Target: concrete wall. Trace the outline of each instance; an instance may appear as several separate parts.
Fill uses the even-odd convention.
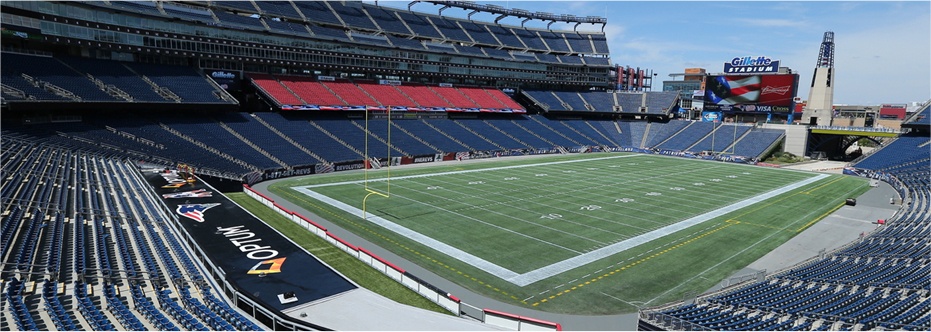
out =
[[[781,129],[786,131],[786,138],[783,152],[788,152],[798,156],[804,156],[807,148],[808,130],[808,125],[771,124],[763,124],[762,128],[771,129]]]

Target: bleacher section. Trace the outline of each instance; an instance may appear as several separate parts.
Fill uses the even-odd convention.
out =
[[[833,252],[770,276],[765,280],[701,297],[691,304],[680,304],[641,312],[640,319],[658,328],[681,330],[898,330],[925,331],[931,329],[931,300],[927,297],[931,288],[931,260],[928,255],[928,244],[931,239],[931,208],[931,185],[927,177],[931,171],[928,148],[929,137],[925,134],[904,135],[844,172],[881,179],[893,185],[904,200],[903,208],[879,229],[860,240]]]
[[[732,145],[740,138],[750,130],[751,126],[716,124],[715,128],[710,136],[707,136],[690,147],[689,150],[700,152],[704,151],[723,152],[733,152]]]
[[[4,254],[15,253],[16,264],[5,264],[2,274],[4,306],[12,308],[13,320],[8,327],[24,330],[257,330],[263,329],[224,302],[209,294],[220,291],[205,280],[203,271],[192,262],[189,251],[178,245],[177,233],[167,226],[169,217],[157,202],[134,166],[125,162],[3,135],[3,173],[20,181],[3,181],[1,193],[3,217],[2,244]],[[208,310],[204,303],[214,303]]]
[[[227,27],[252,29],[257,30],[265,30],[265,27],[259,19],[259,17],[253,17],[246,15],[241,15],[216,9],[213,13],[220,21],[219,25]]]
[[[415,39],[426,41],[437,41],[451,46],[455,44],[464,45],[461,52],[450,49],[457,53],[485,58],[490,57],[512,59],[508,50],[539,52],[545,62],[594,66],[610,66],[610,61],[604,57],[609,54],[605,34],[597,32],[555,32],[547,30],[528,29],[517,26],[505,26],[457,18],[418,13],[359,2],[275,1],[219,1],[178,4],[150,1],[111,1],[104,3],[89,3],[89,5],[166,18],[171,17],[234,29],[264,31],[302,37],[360,43],[366,45],[391,47],[398,45],[386,42],[385,38]],[[594,55],[599,57],[584,59],[578,55]],[[311,35],[303,26],[305,22],[310,24]],[[373,34],[380,37],[376,39],[361,37]],[[359,37],[348,38],[347,32]],[[561,62],[556,55],[564,56]]]
[[[634,114],[670,115],[678,101],[678,92],[655,92],[651,91],[641,92],[619,92],[585,91],[578,92],[562,91],[549,91],[523,90],[520,92],[529,98],[538,108],[547,111],[579,111],[584,112]],[[564,61],[569,57],[560,57]],[[579,62],[582,58],[577,58]]]
[[[97,86],[84,75],[70,68],[55,58],[42,56],[34,56],[5,52],[0,56],[4,82],[7,82],[7,77],[32,77],[25,80],[37,88],[42,89],[58,96],[62,99],[78,101],[116,102],[120,100],[104,91]],[[32,95],[38,99],[42,95]]]
[[[269,28],[269,29],[279,33],[291,34],[299,36],[309,36],[308,32],[301,23],[300,24],[272,19],[263,19],[263,21]],[[265,3],[264,1],[260,1],[260,3]]]
[[[173,66],[168,66],[139,63],[126,63],[125,65],[134,71],[145,79],[151,80],[155,86],[168,89],[174,94],[178,96],[181,102],[190,103],[231,103],[236,100],[228,101],[221,97],[226,93],[217,86],[212,84],[194,69],[189,67]]]
[[[407,25],[414,33],[417,36],[436,39],[443,39],[442,35],[439,32],[426,17],[403,11],[398,11],[397,14]]]
[[[19,98],[11,99],[9,94],[4,94],[5,100],[42,101],[100,102],[173,103],[211,103],[236,104],[236,100],[222,98],[226,93],[211,83],[202,75],[190,68],[183,67],[121,62],[72,57],[63,57],[59,58],[4,52],[2,56],[2,79],[4,84],[22,92]]]
[[[412,100],[416,106],[427,109],[438,108],[444,110],[453,106],[450,103],[441,97],[432,90],[422,85],[402,85],[397,87],[400,91]]]
[[[926,135],[914,134],[907,134],[899,137],[893,142],[885,147],[869,155],[857,163],[852,167],[886,172],[901,168],[905,168],[923,163],[926,164],[931,163],[931,137]]]
[[[198,7],[188,6],[166,2],[161,2],[160,4],[167,16],[171,17],[205,23],[214,23],[213,17],[208,9]]]
[[[85,58],[69,57],[63,57],[58,59],[72,68],[84,73],[90,78],[99,80],[106,85],[107,89],[115,92],[120,91],[119,95],[127,94],[127,96],[122,98],[132,101],[153,102],[166,102],[167,100],[156,92],[138,76],[125,67],[109,61],[97,60]]]
[[[654,148],[677,151],[684,151],[696,142],[708,136],[715,127],[713,122],[692,122],[678,133],[665,141],[655,146]]]
[[[733,155],[744,156],[750,158],[761,158],[763,154],[777,142],[782,140],[786,134],[784,130],[762,129],[753,129],[743,138],[738,140],[738,143],[733,146]]]
[[[361,160],[365,150],[363,130],[364,122],[355,119],[355,124],[343,113],[296,112],[287,114],[271,113],[218,113],[211,117],[153,116],[128,112],[124,114],[85,118],[83,122],[30,125],[13,123],[4,125],[3,134],[108,155],[169,164],[188,163],[204,173],[238,180],[247,172]],[[712,123],[673,121],[666,123],[652,123],[605,120],[554,120],[540,116],[477,113],[467,118],[401,119],[393,121],[392,156],[405,156],[472,151],[531,150],[549,150],[559,147],[570,149],[586,146],[602,146],[612,148],[656,149],[666,152],[691,152],[696,154],[709,149]],[[764,130],[742,126],[738,128],[737,143],[732,145],[734,134],[730,125],[720,126],[715,139],[715,150],[748,159],[759,158],[785,136],[782,130]],[[387,126],[371,127],[370,150],[387,155]],[[372,85],[360,84],[353,87],[374,86],[387,91],[405,86]],[[475,88],[468,92],[490,98],[489,91]],[[276,86],[277,81],[265,80],[263,86]],[[375,92],[378,96],[389,97],[390,93]],[[462,93],[454,88],[444,88],[451,92]]]
[[[299,19],[301,16],[289,1],[255,1],[254,3],[259,7],[264,15],[287,18]]]
[[[328,135],[315,126],[310,123],[309,119],[306,115],[298,114],[288,114],[287,116],[277,113],[257,113],[255,116],[285,135],[303,148],[311,151],[320,157],[324,162],[335,162],[351,160],[358,160],[362,159],[362,154],[356,152],[340,142],[336,137]]]
[[[644,94],[646,99],[644,105],[647,109],[647,113],[656,114],[666,114],[675,110],[678,103],[679,93],[678,91],[658,91],[656,92],[649,92]]]
[[[931,102],[924,104],[926,105],[912,116],[905,120],[903,123],[907,124],[916,125],[922,125],[927,126],[931,125]]]
[[[248,75],[254,86],[284,110],[300,109],[305,110],[355,110],[392,107],[393,110],[408,111],[474,111],[516,113],[525,113],[524,108],[519,104],[499,90],[490,88],[466,87],[447,87],[418,85],[384,84],[368,81],[359,81],[353,82],[345,80],[327,81],[318,81],[307,77],[261,74],[256,73]]]

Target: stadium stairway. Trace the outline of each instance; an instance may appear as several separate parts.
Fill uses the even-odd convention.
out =
[[[687,122],[686,124],[672,133],[665,137],[659,136],[661,140],[655,144],[651,144],[644,147],[654,148],[658,148],[662,145],[669,141],[679,134],[687,130],[687,128],[698,122]],[[648,136],[649,136],[650,131],[648,131]],[[666,129],[665,127],[661,129]]]
[[[452,107],[448,100],[445,99],[434,91],[423,85],[403,85],[395,87],[402,93],[413,101],[417,107],[427,108],[438,107],[446,108],[447,107]]]
[[[726,146],[722,149],[719,151],[729,151],[727,150],[735,151],[735,148],[738,142],[739,142],[749,135],[749,133],[753,130],[751,129],[737,135],[740,135],[728,145]],[[747,156],[752,158],[756,158],[758,156]]]
[[[362,125],[355,121],[351,121],[352,124],[362,131],[363,135],[366,135],[389,147],[393,150],[404,156],[412,156],[403,150],[395,144],[389,144],[386,140],[386,138],[381,137],[377,135],[372,131],[368,130]],[[371,153],[369,157],[372,157]]]
[[[549,124],[554,123],[542,116],[531,116],[533,115],[527,117],[542,127],[570,142],[575,146],[579,146],[583,145],[578,138],[584,138],[577,131],[575,133],[580,135],[574,139],[568,136],[562,131],[558,130],[554,128]],[[541,119],[545,119],[542,122]]]
[[[785,136],[785,132],[781,130],[776,131],[765,129],[753,129],[736,142],[733,148],[734,154],[747,157],[753,159],[761,158],[769,151],[776,148]]]
[[[281,82],[277,77],[268,74],[250,73],[249,72],[248,77],[253,86],[257,87],[262,93],[272,99],[276,105],[303,105],[308,103],[302,99],[301,99],[299,95],[286,85]]]
[[[514,136],[510,135],[491,125],[490,125],[489,121],[480,119],[461,119],[457,120],[452,120],[457,122],[461,125],[467,127],[482,137],[494,142],[497,145],[503,147],[503,149],[519,149],[530,148],[531,146],[514,138]]]
[[[260,168],[256,166],[231,156],[227,154],[190,137],[178,131],[163,123],[159,123],[159,126],[174,135],[200,147],[223,158],[231,161],[250,170],[259,170]]]
[[[620,147],[620,144],[600,130],[594,125],[589,121],[587,120],[583,122],[589,127],[590,127],[593,132],[598,134],[601,138],[605,139],[605,143],[599,144],[604,147],[612,146],[616,147]]]
[[[562,99],[555,91],[552,91],[547,93],[552,94],[553,98],[557,101],[558,101],[561,107],[561,110],[569,111],[573,111],[574,110],[572,106],[567,102]]]
[[[308,149],[290,137],[291,136],[286,135],[275,127],[271,125],[260,117],[256,115],[251,115],[255,120],[274,133],[286,141],[310,156],[322,162],[327,162],[324,158],[318,155],[312,151]]]
[[[515,120],[509,120],[514,126],[535,137],[541,141],[546,143],[550,147],[562,146],[562,144],[557,144],[550,140],[542,136],[538,133],[534,131],[529,129],[524,125]]]
[[[309,123],[318,130],[342,145],[347,148],[351,150],[360,156],[360,157],[365,155],[364,153],[355,147],[349,144],[323,127],[312,119]]]
[[[632,143],[636,142],[635,148],[645,148],[647,140],[647,133],[649,133],[653,122],[648,122],[643,125],[643,131],[639,133],[641,135],[637,136],[633,135],[633,131],[631,136],[632,140]],[[631,124],[631,128],[633,128],[633,124]]]
[[[453,107],[469,109],[472,108],[481,108],[476,103],[457,89],[453,87],[439,87],[427,86],[427,88],[431,90],[449,103]]]
[[[425,146],[437,152],[444,152],[443,150],[434,145],[420,137],[412,133],[412,132],[395,122],[391,123],[392,128],[396,129],[402,132],[411,137]]]
[[[547,149],[552,148],[557,145],[544,139],[535,133],[528,131],[513,120],[501,119],[503,120],[495,121],[483,120],[487,125],[527,147],[538,149]]]
[[[221,127],[237,138],[245,144],[257,151],[261,154],[273,161],[282,167],[288,167],[288,164],[273,155],[258,145],[249,140],[221,121],[217,120],[213,120]]]
[[[452,120],[452,122],[470,133],[476,136],[492,145],[498,149],[503,150],[508,149],[503,146],[499,144],[494,141],[487,138],[475,130],[464,124],[458,120]]]
[[[420,119],[421,122],[447,138],[467,149],[469,151],[476,151],[478,150],[470,146],[459,140],[454,136],[437,127],[429,121],[422,119]]]

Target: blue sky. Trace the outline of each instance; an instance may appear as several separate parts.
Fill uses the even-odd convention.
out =
[[[735,57],[754,56],[767,56],[800,73],[799,97],[806,100],[824,31],[835,31],[835,104],[867,104],[922,102],[931,99],[931,2],[797,1],[764,2],[757,1],[476,1],[475,2],[538,12],[607,17],[608,23],[605,30],[613,63],[651,69],[658,74],[653,90],[660,90],[669,73],[682,73],[684,68],[701,67],[711,72],[722,72],[724,63]],[[413,10],[435,14],[440,7],[426,3],[415,4]],[[380,5],[406,8],[409,1],[378,1]],[[494,15],[481,13],[473,15],[474,20],[493,21]],[[465,17],[466,12],[448,8],[443,15]],[[519,26],[521,20],[507,17],[500,23]],[[580,30],[600,30],[601,26],[579,25]],[[545,22],[533,21],[527,24],[534,27],[545,27]],[[567,29],[565,25],[553,24],[554,29]]]

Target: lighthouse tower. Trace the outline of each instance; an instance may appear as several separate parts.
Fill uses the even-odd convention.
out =
[[[833,116],[833,109],[834,79],[833,75],[834,63],[834,33],[828,30],[824,35],[812,81],[808,100],[806,105],[803,110],[802,119],[802,124],[821,125],[831,125],[831,121]]]

